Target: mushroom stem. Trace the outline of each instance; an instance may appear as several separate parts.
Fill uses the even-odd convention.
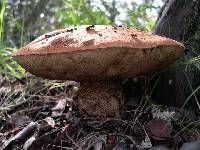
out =
[[[121,109],[123,105],[124,101],[124,97],[122,92],[122,88],[120,84],[121,83],[111,82],[86,82],[81,84],[79,94],[78,92],[77,99],[78,105],[80,112],[82,115],[86,115],[88,117],[119,117],[121,113]]]

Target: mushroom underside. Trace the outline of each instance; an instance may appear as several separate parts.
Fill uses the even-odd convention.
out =
[[[102,80],[106,81],[115,80],[123,80],[127,78],[131,78],[139,75],[143,75],[147,73],[162,69],[173,61],[177,59],[180,54],[173,49],[173,47],[168,46],[164,47],[159,47],[143,49],[132,48],[116,47],[100,49],[83,50],[75,52],[71,52],[48,54],[36,54],[16,56],[14,58],[21,66],[31,73],[43,78],[61,80],[87,81],[98,81]]]

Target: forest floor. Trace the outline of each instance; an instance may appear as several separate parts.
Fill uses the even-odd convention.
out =
[[[74,83],[69,81],[64,82],[43,80],[43,79],[32,76],[28,76],[21,79],[14,79],[12,80],[5,76],[0,76],[0,149],[5,150],[19,150],[23,149],[27,150],[52,149],[68,149],[97,150],[124,150],[128,149],[132,150],[141,149],[179,149],[184,150],[183,144],[197,141],[200,132],[199,129],[200,124],[199,117],[196,112],[174,107],[167,107],[149,104],[148,102],[142,101],[138,103],[126,102],[124,109],[124,114],[119,118],[90,118],[80,115],[77,107],[73,100],[74,95],[67,94],[73,89]]]

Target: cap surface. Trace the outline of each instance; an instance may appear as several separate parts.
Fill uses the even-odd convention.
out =
[[[138,75],[142,75],[159,70],[168,65],[181,56],[184,51],[184,46],[180,43],[173,40],[146,32],[142,32],[133,28],[108,26],[102,25],[94,25],[90,26],[80,26],[58,30],[42,35],[26,46],[18,50],[13,54],[13,58],[23,67],[28,71],[33,74],[41,77],[50,79],[71,80],[81,81],[82,80],[91,80],[95,81],[102,80],[106,80],[130,78],[134,77]]]

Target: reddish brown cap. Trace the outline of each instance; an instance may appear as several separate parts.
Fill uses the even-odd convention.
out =
[[[54,31],[41,36],[26,46],[16,51],[13,55],[14,59],[24,68],[31,73],[41,77],[50,79],[73,80],[79,81],[84,80],[91,80],[95,81],[102,80],[106,80],[130,78],[134,77],[138,75],[142,75],[159,70],[173,62],[183,54],[184,50],[184,46],[180,43],[168,38],[158,36],[151,33],[139,31],[133,28],[108,26],[102,25],[92,25],[90,26],[80,26],[64,29]]]

